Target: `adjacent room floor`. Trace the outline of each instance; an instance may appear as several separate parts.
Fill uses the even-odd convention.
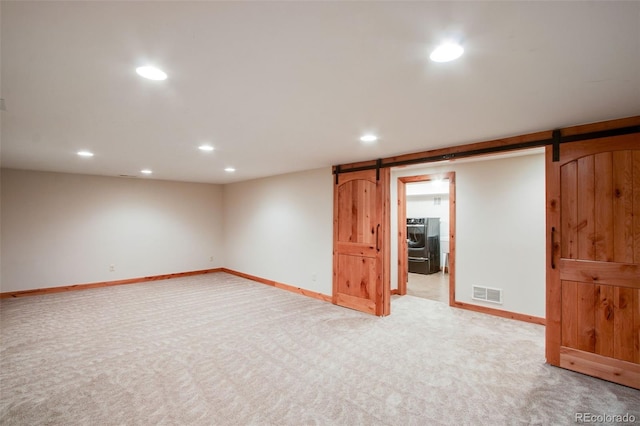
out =
[[[426,275],[424,274],[412,273],[408,273],[407,294],[409,295],[444,303],[449,304],[449,274],[440,272]]]

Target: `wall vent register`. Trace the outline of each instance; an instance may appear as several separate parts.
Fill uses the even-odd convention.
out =
[[[503,293],[502,289],[491,288],[487,287],[473,285],[472,288],[473,294],[471,299],[477,300],[495,303],[502,304],[503,302]]]

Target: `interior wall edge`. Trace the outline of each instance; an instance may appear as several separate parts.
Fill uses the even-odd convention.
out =
[[[42,288],[37,289],[16,291],[4,292],[0,292],[0,299],[8,298],[12,298],[41,295],[71,291],[76,291],[113,286],[133,284],[177,278],[219,272],[223,272],[223,268],[215,268],[209,269],[183,272],[127,279],[101,282],[82,284],[75,284],[63,286]]]
[[[542,325],[546,325],[546,320],[545,318],[513,312],[469,303],[455,301],[452,306],[458,308],[492,315],[505,318]]]
[[[327,302],[332,303],[332,296],[298,287],[252,275],[226,268],[221,268],[221,271],[257,282],[295,293]]]

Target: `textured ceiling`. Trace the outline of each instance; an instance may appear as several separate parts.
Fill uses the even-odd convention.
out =
[[[1,157],[3,167],[104,175],[138,175],[141,168],[153,169],[152,178],[184,181],[225,183],[361,160],[365,160],[640,114],[640,2],[141,2],[1,2],[1,95],[7,108],[2,112]],[[466,52],[457,62],[439,64],[428,61],[429,51],[444,38],[454,36],[463,42]],[[170,75],[163,83],[145,80],[136,75],[135,67],[151,62]],[[378,143],[364,147],[357,138],[367,130],[380,135]],[[96,155],[88,160],[74,155],[80,149],[91,149]],[[207,141],[217,149],[211,153],[200,152],[196,147]],[[233,175],[222,171],[229,164],[238,169]]]

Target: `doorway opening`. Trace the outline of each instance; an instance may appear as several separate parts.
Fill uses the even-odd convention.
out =
[[[455,257],[455,172],[448,172],[435,174],[404,177],[398,178],[398,286],[397,294],[403,295],[407,294],[445,303],[451,306],[455,300],[455,275],[454,271]]]

